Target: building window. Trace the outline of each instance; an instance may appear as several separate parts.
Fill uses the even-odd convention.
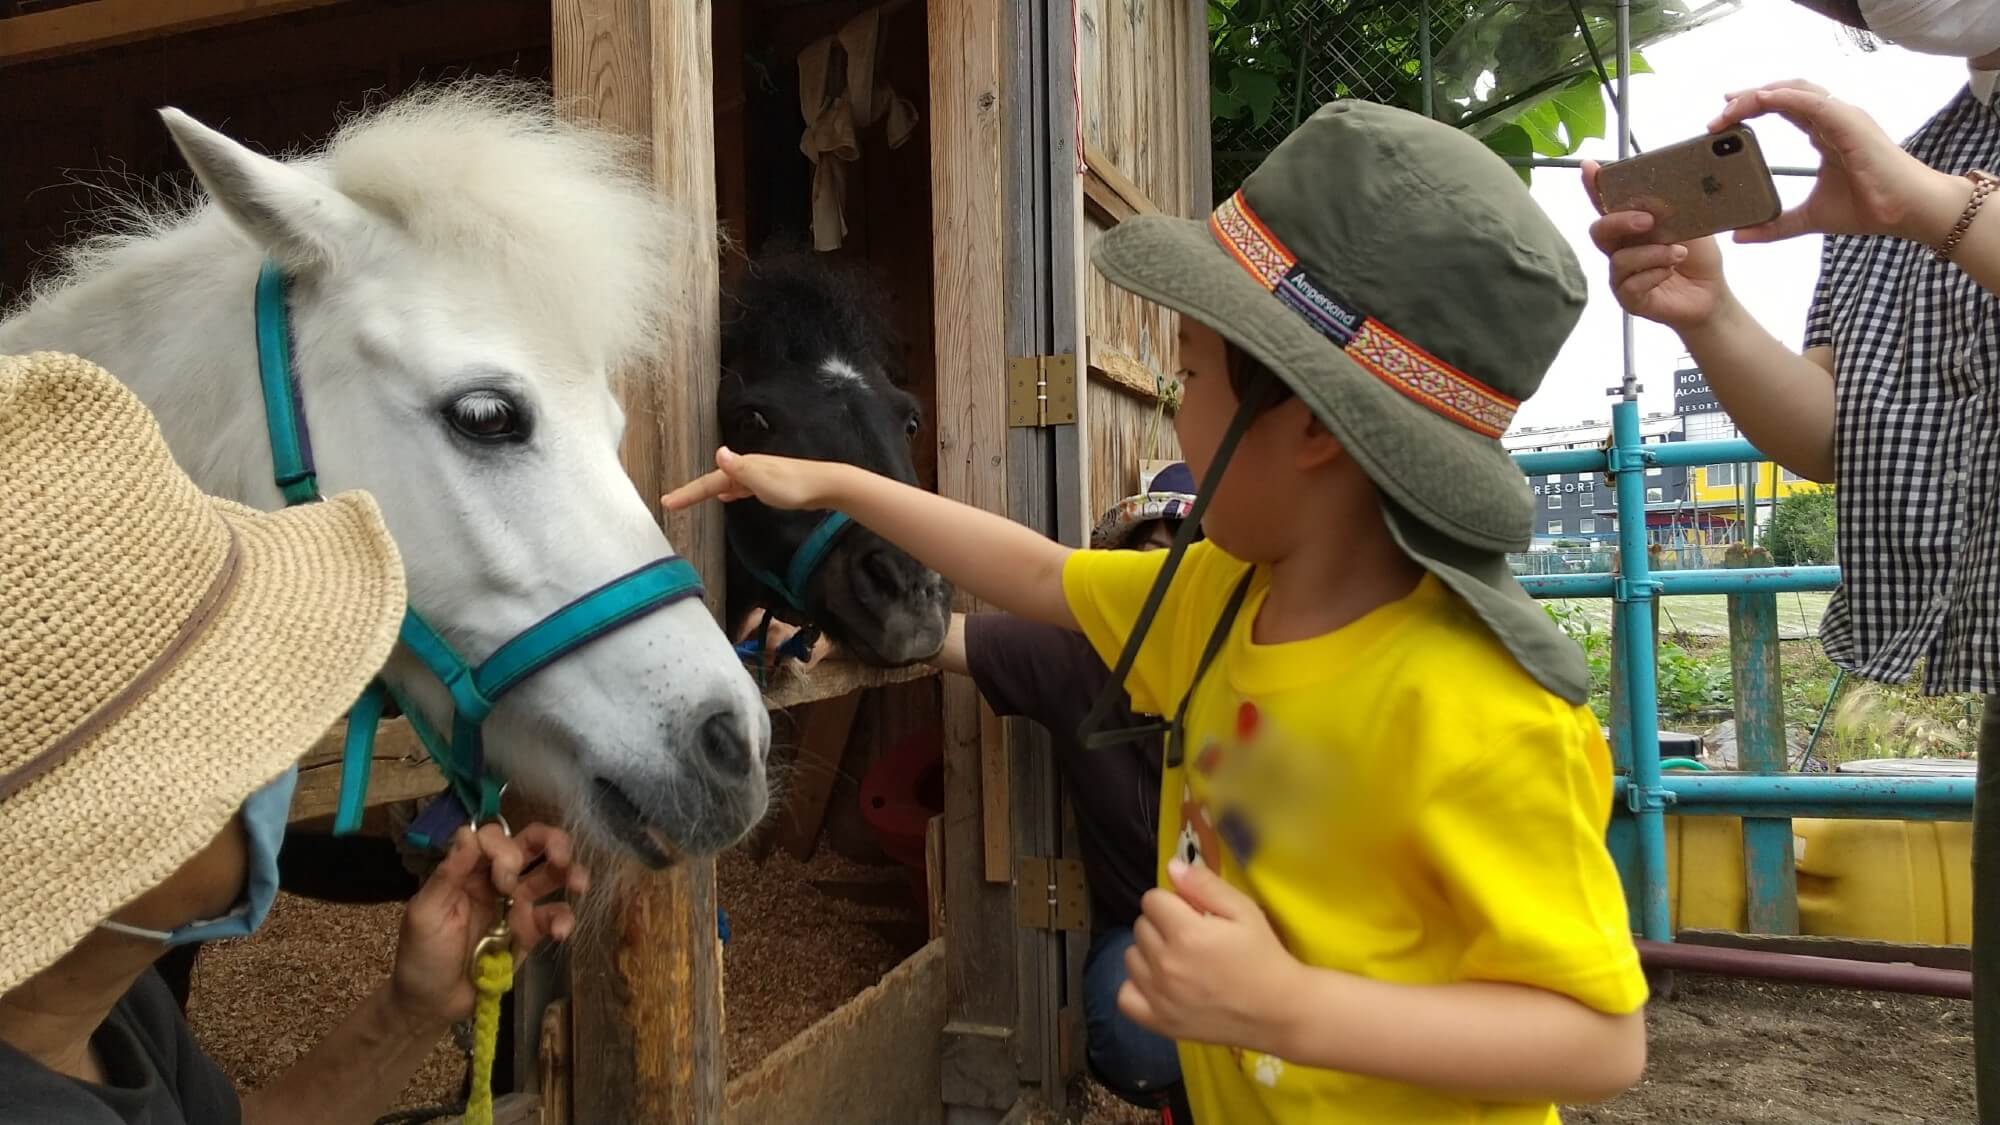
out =
[[[1664,470],[1659,466],[1655,465],[1647,467],[1646,474],[1649,477],[1656,477],[1661,476]]]
[[[1547,525],[1547,531],[1550,536],[1560,536],[1563,531],[1562,521],[1549,521]]]
[[[1593,508],[1596,502],[1594,490],[1581,492],[1579,495],[1579,505],[1587,510]]]
[[[1579,534],[1586,535],[1591,535],[1596,533],[1596,522],[1594,518],[1583,518],[1578,521],[1577,530]]]
[[[1663,489],[1658,487],[1647,488],[1645,495],[1645,503],[1660,503],[1664,501],[1663,493]]]
[[[1805,478],[1789,469],[1782,469],[1782,479],[1787,482],[1799,482],[1805,480]]]
[[[1706,479],[1708,487],[1727,486],[1735,485],[1735,464],[1731,463],[1710,464],[1706,469]]]
[[[1558,493],[1551,493],[1547,495],[1547,502],[1546,507],[1550,509],[1558,509],[1562,507],[1562,496]]]

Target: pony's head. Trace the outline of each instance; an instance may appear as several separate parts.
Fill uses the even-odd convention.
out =
[[[922,424],[919,402],[896,383],[896,339],[876,299],[877,289],[863,272],[802,251],[785,251],[762,257],[734,291],[725,316],[718,408],[724,443],[737,450],[852,464],[905,483],[917,483],[910,443]],[[787,605],[785,592],[772,590],[763,595],[776,615],[818,625],[846,651],[865,662],[896,667],[929,659],[941,649],[949,621],[952,590],[943,578],[871,531],[850,524],[792,594],[803,605]],[[726,509],[732,552],[743,566],[784,580],[793,560],[818,529],[825,513],[778,511],[747,499]]]
[[[424,91],[348,121],[319,153],[283,163],[257,154],[173,109],[162,113],[176,143],[214,204],[184,223],[230,222],[255,251],[229,264],[228,300],[243,302],[245,338],[212,344],[235,352],[250,346],[248,267],[268,257],[289,275],[294,363],[323,490],[366,489],[377,497],[407,565],[411,605],[475,665],[517,633],[590,589],[673,550],[618,459],[626,424],[612,380],[644,365],[662,334],[686,322],[669,270],[674,240],[698,236],[662,203],[619,138],[560,120],[541,89],[474,82]],[[702,602],[688,599],[569,653],[502,698],[486,729],[489,759],[513,784],[560,805],[580,834],[662,866],[676,853],[712,853],[736,841],[766,810],[769,721],[753,683]],[[451,707],[443,687],[402,651],[386,673],[437,720]],[[274,487],[245,479],[242,490],[267,507],[279,502]],[[209,392],[256,398],[254,381]],[[250,476],[270,465],[251,456]]]

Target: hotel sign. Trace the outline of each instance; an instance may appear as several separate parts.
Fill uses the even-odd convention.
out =
[[[1695,415],[1721,412],[1723,408],[1706,382],[1703,373],[1697,368],[1677,370],[1674,374],[1674,414],[1679,415]]]

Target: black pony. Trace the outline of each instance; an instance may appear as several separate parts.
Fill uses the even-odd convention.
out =
[[[865,270],[789,246],[755,259],[725,301],[718,411],[722,440],[733,450],[848,463],[905,483],[917,484],[910,442],[922,426],[920,403],[900,386],[897,339],[879,298],[880,288]],[[950,614],[951,588],[942,578],[875,534],[828,512],[780,512],[748,499],[726,506],[731,621],[760,606],[794,625],[817,627],[855,659],[880,666],[900,666],[931,659],[941,650]]]

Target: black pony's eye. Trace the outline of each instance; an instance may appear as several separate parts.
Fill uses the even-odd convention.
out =
[[[753,410],[748,413],[750,424],[760,431],[770,431],[772,428],[767,418],[759,411]]]
[[[921,423],[918,415],[913,412],[908,416],[905,426],[906,435],[913,437],[919,432]]]
[[[451,403],[446,412],[447,419],[457,432],[469,439],[482,442],[501,442],[523,440],[526,435],[522,412],[511,398],[497,391],[483,390],[467,394]]]

